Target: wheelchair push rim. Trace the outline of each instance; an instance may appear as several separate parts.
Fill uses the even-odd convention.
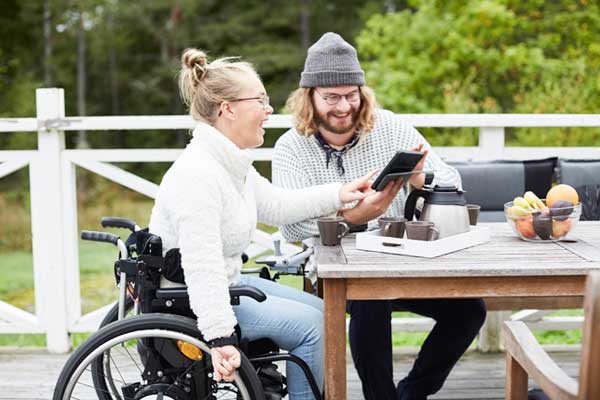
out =
[[[233,383],[223,382],[218,384],[211,379],[210,348],[202,340],[181,331],[189,331],[189,325],[178,330],[173,323],[179,321],[172,319],[165,329],[149,328],[148,325],[160,326],[160,319],[152,314],[152,318],[132,317],[127,320],[113,324],[97,332],[73,354],[61,373],[54,395],[54,400],[67,399],[94,398],[124,400],[134,399],[138,400],[154,398],[169,399],[194,398],[194,390],[184,393],[183,389],[194,387],[179,384],[184,375],[193,380],[191,373],[202,374],[206,378],[200,388],[206,392],[206,399],[264,399],[257,376],[247,373],[253,370],[248,360],[243,358],[242,367],[236,371]],[[168,344],[165,348],[176,346],[175,342],[182,341],[199,349],[207,357],[201,361],[188,361],[184,366],[165,368],[165,376],[171,380],[145,380],[143,375],[146,371],[137,347],[145,341],[149,343],[158,343],[159,347]],[[116,376],[115,384],[110,385],[110,392],[104,390],[98,394],[97,378],[92,385],[86,381],[94,380],[89,375],[92,363],[99,357],[104,357],[112,368],[107,373],[103,370],[100,379],[105,380]],[[132,386],[134,392],[125,392],[125,386]],[[123,393],[114,393],[116,388]]]

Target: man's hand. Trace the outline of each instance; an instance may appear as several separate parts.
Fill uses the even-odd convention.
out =
[[[423,187],[425,183],[425,173],[421,173],[412,175],[408,182],[415,188],[419,189]],[[428,150],[422,150],[424,145],[423,142],[417,146],[411,149],[411,151],[419,151],[423,151],[423,156],[419,162],[415,166],[414,170],[423,170],[425,166],[425,160],[428,154]]]
[[[218,382],[222,380],[229,382],[234,381],[234,373],[236,369],[240,367],[241,361],[241,357],[239,351],[236,347],[229,345],[226,346],[211,348],[211,356],[214,373],[213,379]]]
[[[362,200],[353,208],[343,210],[342,213],[345,219],[352,224],[359,225],[363,224],[382,215],[387,209],[401,188],[404,182],[404,179],[396,179],[396,180],[389,182],[383,190],[379,192],[370,189],[366,197]]]

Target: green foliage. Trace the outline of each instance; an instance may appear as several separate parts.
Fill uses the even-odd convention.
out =
[[[238,55],[254,63],[263,77],[275,108],[280,110],[288,94],[296,87],[304,59],[303,31],[310,44],[327,30],[337,31],[352,43],[355,36],[369,83],[377,90],[382,105],[397,112],[435,113],[544,112],[589,113],[598,110],[600,79],[600,16],[598,2],[562,0],[552,2],[504,0],[460,0],[449,2],[439,0],[301,1],[283,3],[278,6],[256,0],[238,0],[227,2],[196,0],[127,2],[114,0],[48,0],[52,14],[51,51],[48,68],[53,85],[65,88],[67,115],[76,115],[76,81],[77,41],[81,13],[83,17],[86,46],[86,114],[91,115],[180,114],[186,112],[178,97],[175,79],[182,50],[190,45],[204,49],[212,56]],[[43,1],[23,2],[8,0],[0,13],[0,116],[33,116],[35,111],[34,88],[43,86]],[[169,135],[136,132],[132,134],[90,134],[91,147],[181,147],[188,140],[185,132]],[[550,145],[597,143],[600,133],[565,132],[560,130],[541,139],[533,130],[509,132],[509,144]],[[434,144],[458,145],[473,143],[472,131],[460,130],[452,133],[425,132],[435,137]],[[10,149],[35,147],[35,139],[30,135],[1,135],[0,147]],[[75,134],[69,134],[69,146],[74,146]],[[150,174],[157,179],[161,171]],[[303,14],[308,24],[302,26]]]
[[[395,13],[373,15],[356,39],[369,84],[374,87],[383,106],[400,113],[595,113],[600,105],[600,98],[597,94],[600,87],[600,60],[598,56],[600,32],[600,9],[597,3],[584,1],[526,2],[503,0],[470,1],[466,0],[449,2],[430,0],[410,1],[412,8]],[[511,133],[511,144],[560,146],[571,144],[598,143],[600,132],[580,129],[561,130],[549,135],[540,135],[528,128]],[[433,139],[434,144],[459,144],[446,137]]]
[[[420,1],[417,12],[407,10],[397,13],[372,16],[357,41],[371,85],[376,88],[383,104],[397,111],[410,112],[582,112],[598,108],[581,100],[574,103],[582,106],[573,111],[572,104],[563,99],[561,108],[541,101],[540,96],[559,92],[556,88],[569,88],[580,95],[591,95],[590,89],[597,88],[599,60],[596,54],[580,50],[584,40],[597,40],[600,27],[597,5],[579,6],[576,12],[564,7],[541,5],[535,8],[529,3],[489,0],[453,2],[451,8],[446,2]],[[577,29],[569,30],[565,25],[572,27],[586,25],[595,35],[582,36]],[[597,47],[596,43],[588,42],[589,49]],[[538,108],[531,100],[539,101]],[[597,106],[597,96],[592,99]],[[579,87],[588,89],[579,92]]]
[[[5,0],[0,13],[0,117],[30,117],[35,115],[35,88],[40,86],[41,73],[39,61],[41,57],[33,51],[31,45],[34,41],[36,34],[42,28],[36,29],[36,21],[25,14],[21,14],[21,11],[29,10],[32,2],[25,2],[28,6],[21,6],[17,0]],[[0,147],[4,148],[4,144],[0,135]]]

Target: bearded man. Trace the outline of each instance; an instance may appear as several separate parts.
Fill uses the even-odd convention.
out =
[[[456,170],[443,162],[420,133],[394,113],[378,108],[373,90],[367,86],[355,49],[340,36],[331,32],[325,34],[309,48],[298,89],[289,96],[287,106],[294,119],[294,127],[281,136],[275,145],[273,159],[273,183],[285,188],[295,189],[333,182],[347,182],[376,169],[380,169],[400,150],[420,150],[426,154],[415,169],[435,170],[433,184],[461,186],[460,177]],[[352,357],[361,380],[364,397],[368,400],[423,400],[440,389],[455,364],[474,339],[486,317],[485,303],[480,299],[396,299],[379,301],[348,301],[347,309],[351,316],[349,334]],[[404,310],[435,319],[436,323],[425,341],[409,374],[396,387],[393,377],[391,322],[391,311]],[[410,187],[421,188],[425,182],[425,174],[412,175],[407,186],[400,180],[388,184],[384,190],[368,197],[340,213],[354,229],[366,228],[367,224],[374,228],[380,216],[399,217],[404,215],[404,204]],[[307,220],[299,223],[281,226],[281,232],[287,240],[296,241],[319,235],[315,220]]]

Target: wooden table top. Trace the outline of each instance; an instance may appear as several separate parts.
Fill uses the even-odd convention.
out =
[[[317,244],[315,248],[318,278],[339,278],[458,277],[513,276],[582,275],[593,269],[600,269],[600,221],[588,222],[580,221],[568,237],[578,239],[576,243],[564,242],[526,242],[517,237],[506,223],[496,223],[480,224],[490,228],[492,232],[492,240],[486,243],[434,258],[425,258],[365,251],[355,249],[355,236],[347,236],[342,242],[341,246],[324,246]]]

